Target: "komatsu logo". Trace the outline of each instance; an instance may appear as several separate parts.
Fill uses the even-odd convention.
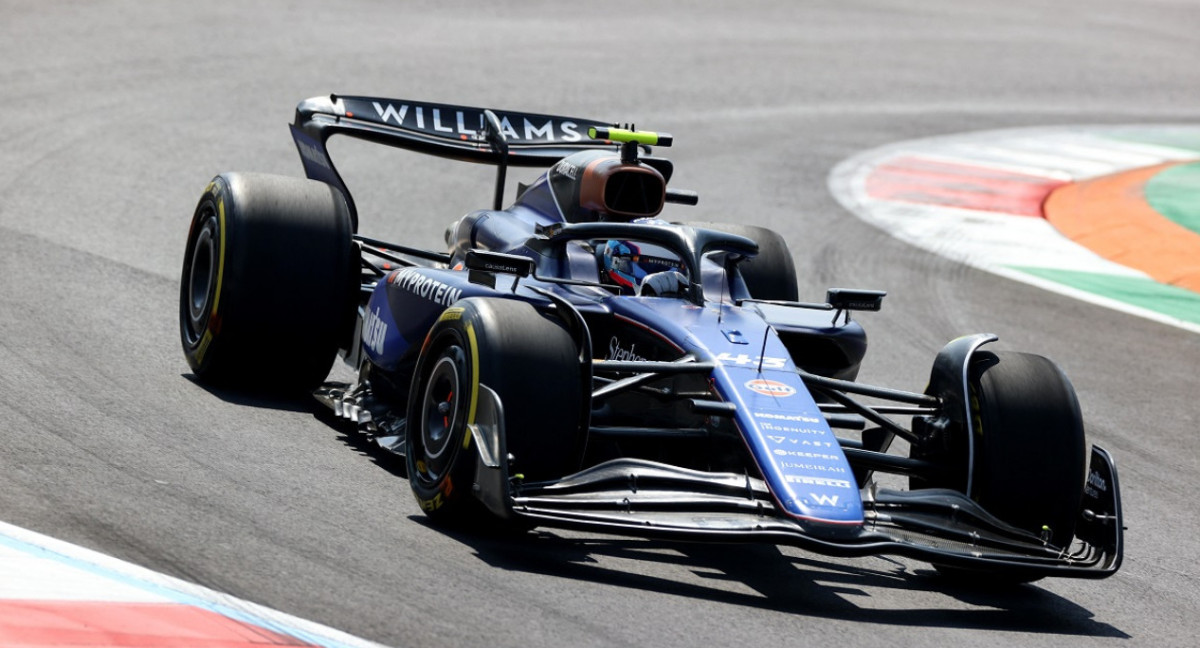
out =
[[[784,421],[811,423],[819,423],[823,420],[812,415],[797,414],[779,414],[768,412],[755,411],[753,415],[757,418],[761,418]]]
[[[388,325],[379,315],[380,310],[377,306],[374,311],[369,311],[363,323],[361,335],[362,343],[369,349],[377,355],[383,355],[385,337],[388,329]]]
[[[484,119],[482,112],[457,110],[446,110],[429,106],[402,104],[398,106],[391,103],[385,105],[377,102],[371,102],[380,120],[384,122],[393,122],[398,126],[461,136],[473,136],[483,129]],[[522,115],[515,125],[506,115],[500,118],[501,130],[509,141],[554,141],[575,142],[584,140],[577,122],[566,120],[560,121],[553,119],[535,120]]]
[[[391,279],[391,283],[420,297],[444,306],[449,306],[458,301],[462,293],[462,289],[455,288],[435,279],[426,276],[413,268],[406,268],[396,272]]]

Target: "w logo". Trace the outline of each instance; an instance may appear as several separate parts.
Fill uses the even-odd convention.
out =
[[[836,506],[840,497],[836,495],[829,495],[810,493],[810,497],[815,501],[817,505],[824,506]]]

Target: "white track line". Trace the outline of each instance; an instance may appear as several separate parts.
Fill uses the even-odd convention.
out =
[[[1133,140],[1152,131],[1163,140],[1200,141],[1200,127],[1191,125],[1140,126],[1133,125],[1026,128],[990,131],[901,142],[861,153],[838,164],[829,174],[828,187],[837,201],[857,216],[908,243],[965,264],[1075,298],[1200,333],[1200,326],[1174,317],[1036,277],[1018,270],[1017,266],[1150,279],[1145,273],[1114,263],[1067,239],[1044,219],[871,198],[866,191],[866,181],[873,169],[892,160],[912,156],[950,163],[994,169],[1064,181],[1079,181],[1159,164],[1200,159],[1200,151]]]

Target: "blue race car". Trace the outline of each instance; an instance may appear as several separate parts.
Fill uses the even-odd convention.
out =
[[[830,555],[901,554],[928,561],[944,572],[1023,582],[1046,576],[1104,578],[1116,572],[1122,560],[1122,522],[1116,470],[1108,452],[1087,445],[1079,405],[1070,382],[1054,363],[1038,355],[982,350],[997,337],[982,333],[953,340],[934,358],[928,387],[921,394],[855,383],[868,339],[850,312],[879,310],[884,292],[831,288],[824,303],[800,302],[791,252],[777,232],[744,224],[674,223],[659,219],[665,203],[697,204],[697,194],[668,187],[674,166],[649,148],[670,146],[671,136],[591,120],[392,99],[330,95],[300,102],[291,131],[309,179],[237,173],[219,174],[205,189],[192,219],[182,272],[180,314],[183,349],[196,378],[209,385],[255,390],[308,391],[386,449],[404,456],[412,490],[421,508],[435,521],[480,527],[562,527],[687,540],[783,543]],[[497,168],[494,204],[451,223],[445,250],[429,251],[359,236],[356,204],[325,148],[334,133]],[[506,171],[510,166],[546,169],[505,208]],[[325,382],[338,354],[358,373],[354,384]]]

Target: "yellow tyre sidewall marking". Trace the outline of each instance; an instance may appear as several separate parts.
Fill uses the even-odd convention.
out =
[[[212,318],[217,316],[223,281],[224,260],[226,248],[226,222],[224,200],[218,200],[218,211],[220,239],[218,257],[218,270],[217,283],[209,323],[205,328],[204,334],[195,354],[197,363],[202,363],[208,349],[214,337],[211,326]],[[211,182],[209,188],[214,187]]]
[[[226,248],[226,221],[224,201],[223,199],[218,202],[218,210],[220,234],[220,239],[217,283],[213,306],[210,317],[217,314],[220,299],[222,292],[224,263],[224,259]]]
[[[471,389],[466,430],[463,443],[463,450],[469,448],[472,435],[470,429],[475,424],[477,409],[480,379],[479,366],[479,359],[477,338],[472,324],[468,322],[466,329],[469,344],[471,368]]]

